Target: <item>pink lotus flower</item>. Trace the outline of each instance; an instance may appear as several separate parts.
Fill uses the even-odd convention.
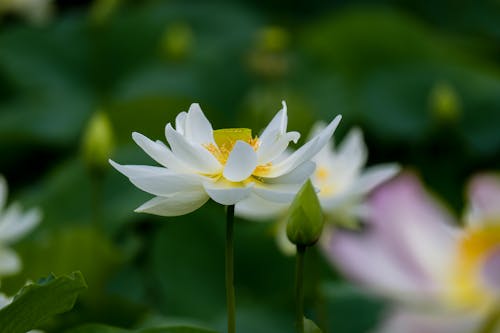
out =
[[[369,203],[370,218],[367,230],[361,234],[342,232],[335,232],[324,245],[325,255],[347,275],[372,292],[395,300],[396,307],[389,314],[377,331],[381,333],[461,333],[476,332],[492,313],[497,313],[500,299],[500,176],[492,174],[475,175],[468,188],[468,209],[464,219],[464,226],[460,227],[448,210],[427,192],[414,175],[406,173],[383,186],[374,193]]]

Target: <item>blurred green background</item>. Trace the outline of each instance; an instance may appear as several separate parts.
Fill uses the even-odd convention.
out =
[[[337,141],[354,125],[363,129],[370,152],[369,164],[394,161],[418,171],[429,185],[459,213],[463,204],[463,187],[470,174],[500,167],[500,1],[280,1],[128,1],[112,0],[78,1],[38,1],[39,9],[22,8],[11,0],[0,0],[0,171],[9,182],[12,200],[19,200],[25,207],[40,206],[44,214],[43,222],[33,234],[15,246],[25,262],[22,273],[2,281],[2,291],[12,294],[27,280],[81,269],[90,287],[71,312],[46,323],[47,332],[61,332],[86,322],[98,322],[125,327],[144,327],[179,321],[196,322],[223,331],[225,326],[224,269],[224,208],[212,203],[185,217],[163,218],[133,213],[133,209],[150,198],[109,167],[100,173],[90,172],[82,156],[81,141],[88,122],[98,109],[109,114],[116,138],[112,158],[124,164],[154,164],[130,139],[133,130],[155,139],[163,139],[164,125],[194,102],[199,102],[214,127],[251,127],[257,135],[281,106],[281,99],[288,102],[289,128],[306,134],[315,120],[328,120],[341,113],[344,119],[335,135]],[[239,333],[293,332],[293,258],[284,257],[275,246],[272,223],[236,222],[236,282]],[[326,329],[335,327],[334,333],[362,333],[375,326],[386,304],[360,292],[324,262],[319,252],[308,256],[306,313]]]

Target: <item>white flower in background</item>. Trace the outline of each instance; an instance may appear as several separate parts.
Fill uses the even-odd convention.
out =
[[[8,297],[5,295],[1,293],[0,294],[0,309],[1,309],[6,306],[10,304],[11,303],[13,299]],[[30,331],[26,333],[43,333],[43,331],[37,330],[30,330]]]
[[[135,211],[165,216],[174,216],[186,214],[199,208],[210,198],[223,205],[233,205],[251,196],[266,202],[290,203],[301,186],[314,170],[314,164],[310,159],[321,150],[333,134],[341,118],[339,115],[315,137],[291,154],[285,153],[290,141],[297,142],[300,136],[299,132],[287,132],[287,112],[286,105],[283,101],[283,108],[278,112],[259,137],[252,136],[251,130],[243,128],[214,130],[197,103],[192,104],[188,112],[182,112],[176,118],[175,129],[170,123],[166,125],[165,134],[169,147],[160,141],[153,141],[138,133],[131,134],[134,140],[150,157],[163,166],[121,165],[111,161],[112,165],[140,189],[157,196],[141,206]]]
[[[53,0],[0,0],[0,16],[4,13],[17,14],[21,16],[30,22],[34,24],[41,24],[45,23],[52,17],[53,11]]]
[[[367,158],[367,148],[364,142],[361,130],[353,128],[336,150],[331,140],[325,146],[313,159],[317,166],[311,177],[313,185],[319,190],[318,195],[327,224],[335,224],[347,226],[354,226],[357,220],[365,214],[366,210],[363,201],[364,197],[377,186],[394,176],[399,170],[399,166],[395,164],[383,164],[364,169]],[[264,202],[257,197],[252,200],[247,200],[240,203],[236,206],[236,214],[251,219],[266,219],[285,214],[287,206]],[[277,234],[279,247],[287,254],[294,254],[295,246],[288,241],[285,230],[286,226],[285,218],[280,220]],[[315,136],[326,128],[323,123],[318,123],[313,128],[310,136]]]
[[[15,274],[21,269],[21,261],[17,255],[9,246],[17,241],[33,229],[41,220],[41,215],[38,209],[31,209],[23,214],[19,205],[20,204],[14,203],[7,207],[6,208],[7,186],[5,179],[0,174],[0,277]]]
[[[458,224],[442,206],[426,193],[415,176],[406,173],[375,191],[369,203],[370,215],[367,231],[360,234],[337,231],[324,246],[327,257],[348,276],[356,280],[372,291],[395,300],[398,306],[390,313],[377,331],[381,333],[465,333],[476,332],[495,311],[499,311],[500,287],[500,176],[485,174],[476,176],[469,187],[469,205],[471,209],[466,215],[464,228],[459,228]]]

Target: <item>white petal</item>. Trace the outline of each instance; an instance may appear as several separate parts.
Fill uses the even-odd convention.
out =
[[[254,184],[250,183],[246,185],[242,185],[239,183],[233,183],[222,179],[216,182],[206,182],[203,184],[206,191],[211,198],[218,203],[224,205],[233,205],[247,198],[251,194]]]
[[[8,188],[7,189],[7,184],[4,177],[1,174],[0,177],[0,213],[5,206],[7,198]]]
[[[34,208],[24,213],[22,213],[18,205],[13,204],[6,211],[0,222],[0,243],[9,244],[13,243],[17,241],[28,233],[38,225],[41,219],[41,213],[38,209]]]
[[[272,219],[284,213],[289,206],[288,204],[284,204],[272,202],[264,199],[252,193],[249,197],[237,203],[235,207],[235,215],[251,220],[255,220],[259,221]]]
[[[271,170],[270,170],[260,176],[265,177],[274,178],[285,174],[296,168],[296,167],[315,156],[328,142],[341,119],[340,114],[317,136],[313,139],[305,144],[287,158],[271,167]]]
[[[256,153],[252,147],[248,143],[241,141],[237,141],[232,150],[229,156],[227,161],[223,172],[223,176],[230,181],[235,182],[239,182],[244,180],[251,176],[253,172],[257,166],[257,157]]]
[[[186,118],[187,114],[186,112],[182,112],[178,114],[175,121],[175,127],[176,131],[180,133],[181,135],[185,135],[186,129],[185,131],[186,125]]]
[[[193,103],[190,107],[186,117],[185,124],[185,128],[186,132],[184,134],[189,141],[200,144],[205,144],[214,143],[213,131],[212,126],[202,111],[198,103]]]
[[[1,293],[0,294],[0,309],[1,309],[11,303],[12,299],[6,296],[5,294]]]
[[[291,203],[299,190],[302,184],[274,184],[256,183],[254,191],[257,195],[264,199],[272,202],[283,203]]]
[[[286,102],[282,101],[283,108],[277,113],[263,131],[259,137],[260,141],[261,141],[261,145],[266,145],[270,142],[274,142],[277,136],[286,132],[287,120],[287,113]]]
[[[201,144],[192,144],[189,142],[181,135],[172,128],[170,124],[167,124],[166,133],[167,140],[175,156],[181,160],[182,162],[203,173],[212,174],[218,173],[222,167],[215,157],[206,149]]]
[[[190,169],[190,167],[175,157],[168,147],[163,144],[159,142],[154,142],[140,133],[134,132],[132,135],[133,139],[136,143],[139,146],[151,157],[157,162],[162,165],[170,169],[181,171],[186,171]]]
[[[201,191],[181,192],[175,194],[167,197],[155,197],[142,205],[135,210],[135,212],[146,213],[162,216],[178,216],[187,214],[199,208],[208,201],[209,197],[202,189]]]
[[[306,161],[285,175],[274,178],[264,178],[264,183],[277,184],[303,184],[313,173],[316,167],[315,163],[311,161]]]
[[[12,275],[20,271],[21,267],[21,262],[19,258],[15,252],[9,249],[4,247],[0,247],[0,276]]]
[[[258,164],[265,164],[272,161],[281,155],[285,151],[288,146],[290,141],[297,142],[300,137],[300,133],[296,132],[289,132],[287,133],[278,135],[276,140],[273,142],[267,140],[267,144],[261,144],[257,152],[258,156]]]
[[[146,192],[159,196],[167,196],[176,192],[193,191],[201,191],[203,177],[196,174],[177,173],[168,169],[143,166],[129,165],[121,165],[111,161],[113,166],[124,175],[128,177],[131,182],[140,189]]]
[[[399,165],[395,164],[379,164],[381,165],[374,166],[367,169],[366,170],[353,185],[353,187],[350,192],[354,195],[363,195],[371,191],[376,187],[394,177],[401,169]]]
[[[367,157],[367,149],[363,139],[363,134],[359,128],[352,128],[339,146],[336,155],[337,163],[344,165],[349,168],[357,171],[361,169],[365,165]]]
[[[149,176],[160,175],[165,173],[166,171],[173,172],[163,167],[159,167],[146,165],[122,165],[117,163],[112,160],[109,160],[109,163],[118,171],[129,178],[138,177]]]

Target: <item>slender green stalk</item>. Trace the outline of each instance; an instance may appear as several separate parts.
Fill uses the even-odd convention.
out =
[[[305,254],[306,250],[306,246],[302,245],[296,245],[297,252],[296,257],[296,269],[295,273],[296,293],[296,328],[298,333],[304,333],[304,301],[303,286],[304,264]]]
[[[228,333],[235,333],[235,302],[234,279],[234,245],[233,247],[234,239],[233,235],[234,221],[234,205],[229,205],[231,206],[227,206],[226,227],[226,249],[225,247],[226,255],[226,292],[227,314]]]

